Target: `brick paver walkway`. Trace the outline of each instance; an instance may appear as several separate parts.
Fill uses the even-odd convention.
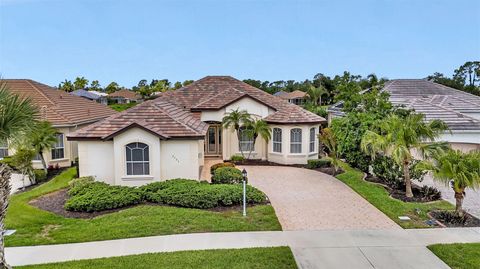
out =
[[[343,183],[330,175],[307,169],[289,167],[269,166],[244,166],[239,169],[245,168],[248,173],[249,183],[265,192],[271,201],[277,216],[284,230],[317,230],[330,229],[334,230],[349,229],[400,229],[400,227],[380,211]]]

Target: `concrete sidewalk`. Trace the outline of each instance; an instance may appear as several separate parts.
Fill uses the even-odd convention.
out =
[[[291,247],[300,268],[387,268],[391,269],[402,268],[450,268],[428,250],[425,246],[436,243],[457,243],[480,242],[480,228],[451,228],[449,229],[391,230],[356,230],[334,231],[294,231],[206,233],[160,236],[81,243],[25,247],[14,247],[6,248],[6,257],[8,262],[14,266],[106,257],[120,256],[147,253],[192,250],[285,246]]]

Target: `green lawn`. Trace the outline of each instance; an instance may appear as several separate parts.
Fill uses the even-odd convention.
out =
[[[71,269],[108,268],[135,268],[139,269],[146,268],[160,268],[177,269],[192,268],[199,269],[203,268],[214,269],[226,268],[235,269],[289,269],[297,268],[292,252],[288,247],[278,247],[274,248],[258,248],[240,249],[218,250],[186,251],[167,253],[156,253],[97,259],[87,260],[41,265],[17,267],[15,268],[30,269],[52,269],[67,268]]]
[[[245,219],[239,210],[230,210],[222,212],[216,212],[205,210],[149,205],[142,205],[90,219],[79,219],[67,218],[41,210],[28,204],[30,200],[47,193],[66,187],[68,183],[75,175],[75,168],[71,168],[45,184],[26,192],[11,197],[9,208],[7,213],[6,224],[7,229],[17,229],[16,234],[6,237],[6,246],[19,246],[66,243],[93,241],[159,235],[204,232],[248,231],[263,230],[281,230],[281,226],[276,216],[273,208],[269,205],[261,205],[248,208],[248,215]]]
[[[120,112],[130,108],[138,104],[135,102],[130,102],[132,103],[122,104],[113,104],[109,105],[109,107],[115,110]]]
[[[346,164],[342,164],[342,167],[346,172],[336,177],[346,184],[397,223],[404,228],[423,228],[430,227],[423,222],[428,219],[427,213],[431,210],[436,209],[453,209],[453,205],[446,201],[439,201],[428,203],[407,203],[390,197],[387,191],[381,186],[362,180],[363,173],[358,170],[353,169]],[[401,221],[397,218],[400,216],[408,216],[413,220],[409,221]],[[419,214],[416,213],[416,209],[420,210]]]
[[[428,246],[429,249],[453,269],[465,269],[480,268],[480,243],[471,243],[467,244],[440,244]]]

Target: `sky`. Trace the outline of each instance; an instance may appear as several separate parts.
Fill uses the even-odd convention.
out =
[[[435,72],[440,72],[450,76],[455,68],[469,60],[480,60],[480,1],[455,0],[337,1],[204,1],[40,0],[0,0],[0,75],[4,78],[28,78],[54,86],[63,80],[83,76],[90,80],[97,79],[104,87],[113,80],[126,87],[134,86],[141,79],[195,80],[207,75],[230,75],[239,79],[278,80],[298,80],[311,79],[317,72],[332,76],[347,70],[354,74],[367,75],[371,73],[390,78],[423,78]]]

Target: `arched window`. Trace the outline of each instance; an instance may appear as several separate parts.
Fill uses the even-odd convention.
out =
[[[273,136],[273,140],[272,138],[273,146],[273,152],[281,153],[282,151],[282,129],[278,128],[273,128],[273,132],[272,130]]]
[[[310,133],[309,150],[311,152],[315,152],[315,140],[316,136],[315,132],[316,128],[314,127],[310,129]]]
[[[299,128],[295,128],[290,130],[290,153],[302,153],[302,130]]]
[[[136,142],[126,145],[126,159],[127,175],[149,175],[149,146],[143,143]]]
[[[253,138],[251,134],[251,130],[248,129],[244,127],[241,127],[239,130],[239,139],[240,137],[239,144],[239,150],[242,151],[253,151],[254,149],[254,143]]]

